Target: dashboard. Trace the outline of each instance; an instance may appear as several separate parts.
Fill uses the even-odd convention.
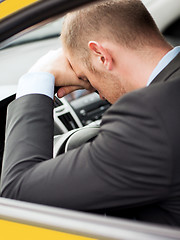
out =
[[[103,115],[106,110],[110,107],[110,103],[109,103],[105,100],[101,100],[97,93],[93,92],[89,92],[86,90],[79,90],[77,91],[72,93],[61,99],[59,99],[56,95],[54,103],[54,135],[58,135],[80,127],[91,125],[93,124],[97,126],[100,124],[102,115]]]

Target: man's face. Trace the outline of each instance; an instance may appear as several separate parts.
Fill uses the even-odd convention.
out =
[[[65,49],[65,54],[74,72],[76,73],[77,77],[85,81],[89,81],[93,88],[98,91],[99,94],[101,99],[105,99],[111,103],[113,104],[115,102],[122,96],[125,92],[124,88],[120,85],[120,78],[111,72],[106,71],[101,69],[97,69],[97,66],[90,60],[89,64],[93,70],[89,70],[85,65],[85,64],[81,62],[78,58],[79,57],[74,56],[69,52]]]

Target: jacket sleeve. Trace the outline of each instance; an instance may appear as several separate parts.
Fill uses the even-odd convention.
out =
[[[67,208],[87,211],[117,207],[124,208],[143,205],[159,201],[168,194],[168,188],[171,176],[170,151],[168,145],[168,140],[162,124],[157,112],[153,108],[150,104],[144,102],[134,93],[124,97],[112,106],[107,112],[103,118],[102,124],[99,135],[93,141],[59,156],[54,159],[52,158],[53,140],[53,103],[51,99],[42,95],[28,95],[14,101],[9,107],[8,111],[5,148],[4,155],[1,186],[2,196],[9,198]]]

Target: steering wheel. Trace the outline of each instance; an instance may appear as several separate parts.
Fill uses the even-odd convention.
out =
[[[68,132],[64,134],[60,135],[54,137],[54,145],[53,156],[55,157],[70,150],[78,147],[82,145],[87,142],[92,141],[97,135],[99,131],[100,126],[86,126],[84,127],[75,129]]]

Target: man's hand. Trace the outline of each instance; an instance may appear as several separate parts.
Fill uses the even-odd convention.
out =
[[[55,85],[60,88],[59,89],[57,93],[58,97],[62,97],[78,89],[86,89],[92,91],[94,91],[93,87],[91,86],[89,82],[78,78],[76,74],[71,67],[69,62],[65,56],[63,50],[61,49],[57,49],[59,50],[55,50],[51,51],[39,59],[33,66],[29,71],[30,72],[48,72],[54,75],[55,79]]]

